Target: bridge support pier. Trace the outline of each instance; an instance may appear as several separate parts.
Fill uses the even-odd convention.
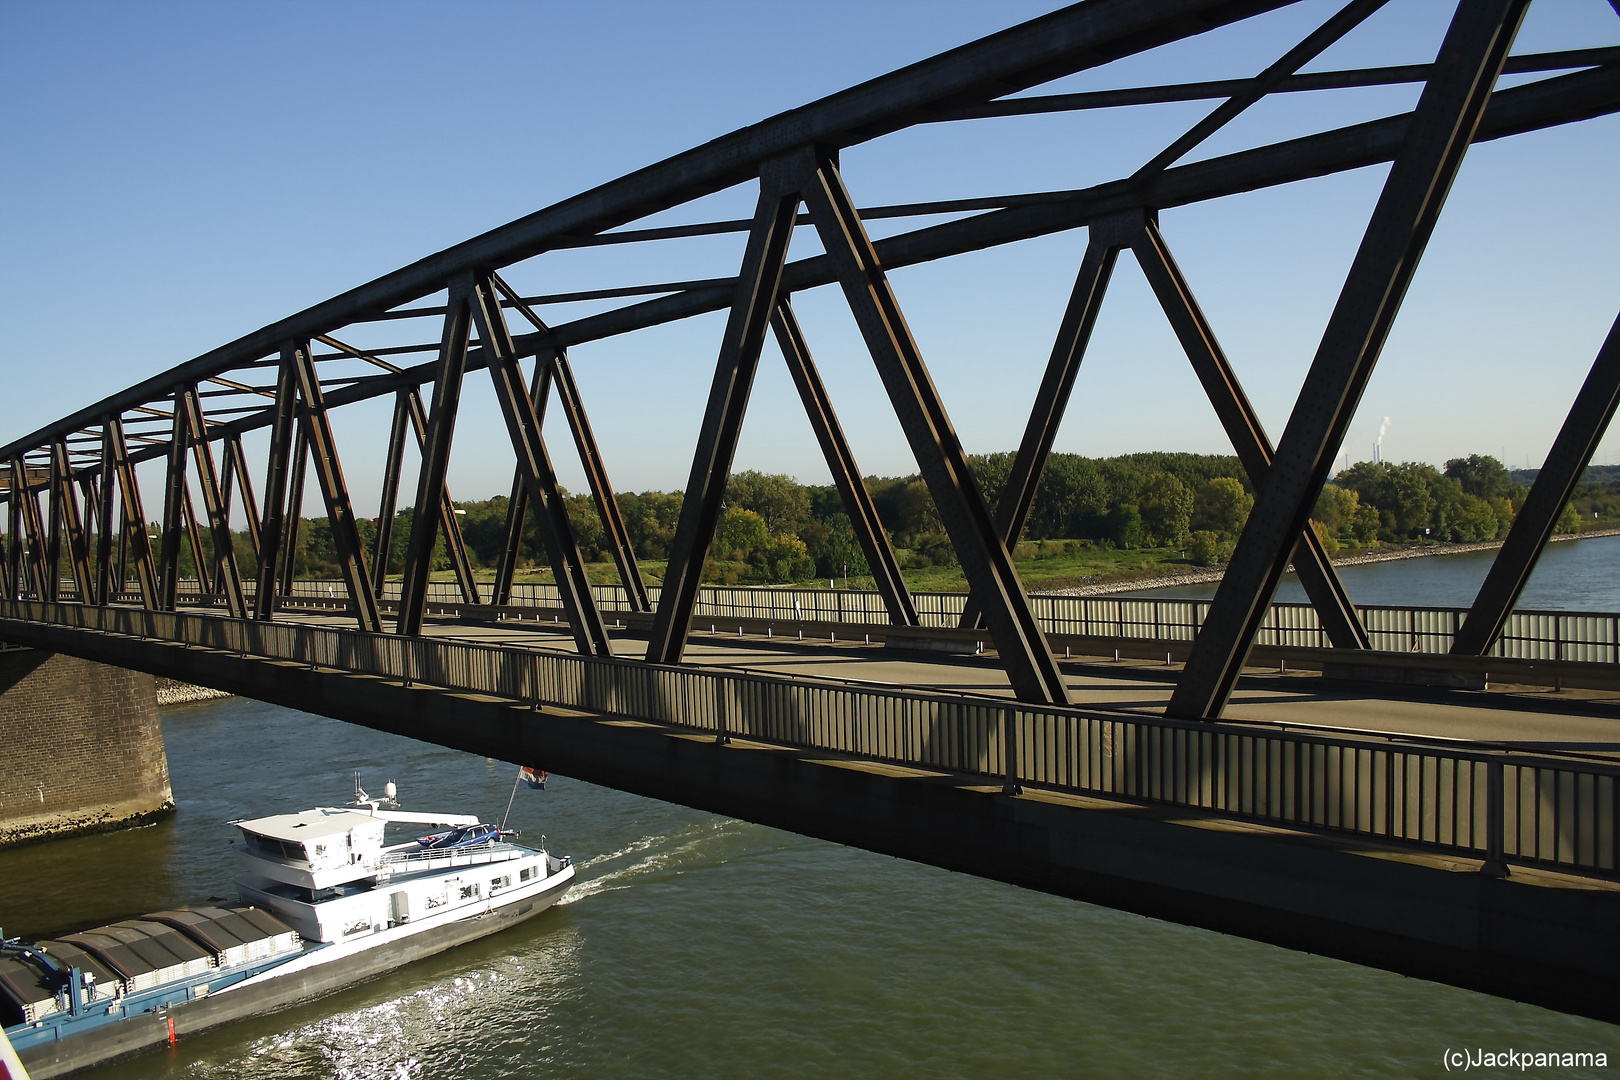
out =
[[[6,764],[0,775],[0,846],[125,827],[173,809],[165,751],[158,716],[153,676],[51,652],[0,647],[0,753]]]

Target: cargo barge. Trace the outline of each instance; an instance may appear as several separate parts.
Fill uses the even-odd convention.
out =
[[[233,822],[242,837],[233,847],[243,872],[236,880],[239,904],[175,908],[39,942],[0,942],[0,1017],[7,1038],[34,1080],[46,1080],[163,1044],[216,1025],[315,999],[531,918],[556,902],[574,880],[572,860],[512,841],[512,834],[464,815],[404,813],[380,808],[393,799],[369,800],[356,782],[356,805]],[[385,839],[389,824],[438,829],[391,846]]]

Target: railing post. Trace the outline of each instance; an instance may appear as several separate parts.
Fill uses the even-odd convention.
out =
[[[728,731],[727,716],[727,682],[722,678],[716,678],[716,729],[715,744],[720,745],[728,745],[731,741]]]
[[[1504,860],[1505,829],[1504,767],[1500,758],[1493,758],[1486,762],[1486,853],[1480,872],[1488,877],[1503,878],[1509,876],[1509,870]]]
[[[1023,790],[1018,781],[1020,770],[1019,764],[1017,722],[1017,711],[1015,707],[1007,706],[1000,711],[1003,744],[1004,766],[1004,776],[1003,795],[1013,796],[1022,794]]]

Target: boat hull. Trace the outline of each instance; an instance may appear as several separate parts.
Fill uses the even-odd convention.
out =
[[[141,1014],[19,1053],[33,1080],[47,1080],[167,1043],[171,1018],[178,1038],[242,1018],[280,1010],[348,988],[533,918],[554,904],[573,882],[571,873],[566,879],[540,893],[517,897],[478,916],[439,925],[378,946],[280,974],[271,973],[222,993],[176,1005],[162,1013]]]

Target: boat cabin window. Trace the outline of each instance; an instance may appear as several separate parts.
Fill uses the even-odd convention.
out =
[[[520,881],[528,881],[535,874],[535,868],[531,867],[526,867],[521,870],[519,875]]]
[[[475,899],[479,896],[479,887],[477,884],[462,886],[459,893],[462,900]]]
[[[274,838],[243,830],[243,834],[248,848],[256,853],[270,857],[305,862],[309,861],[307,853],[303,845]]]
[[[511,882],[510,875],[503,875],[503,876],[492,879],[490,883],[491,892],[510,886]]]

